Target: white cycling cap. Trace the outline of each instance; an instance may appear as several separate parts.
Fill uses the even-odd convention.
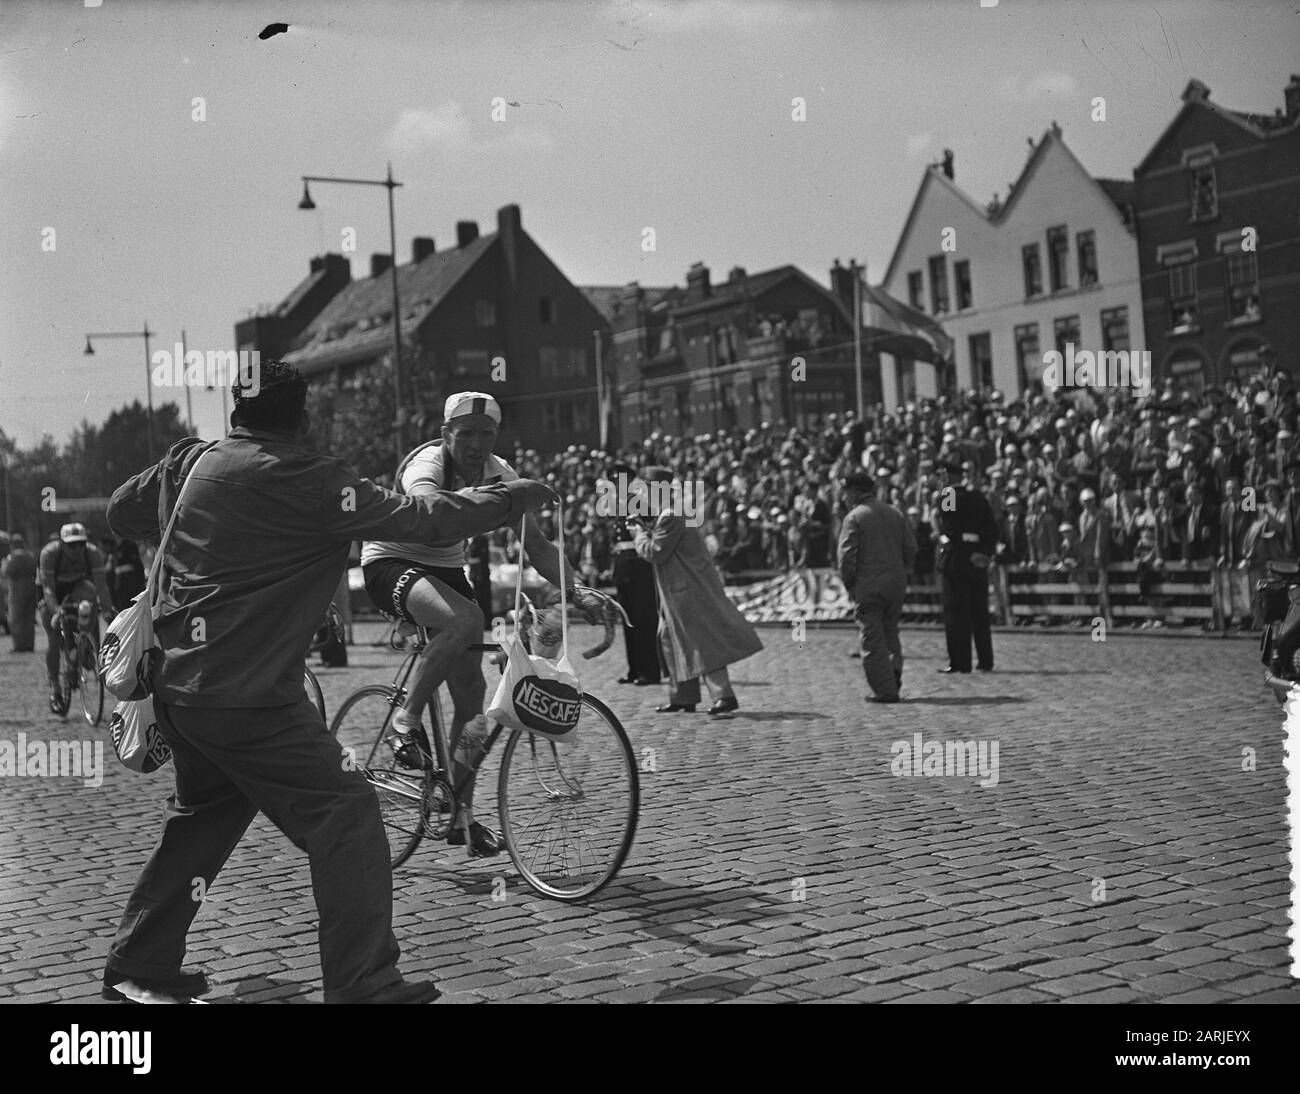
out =
[[[502,420],[501,410],[497,401],[490,395],[480,392],[469,391],[452,394],[446,401],[444,411],[444,421],[449,422],[458,417],[474,414],[487,414],[498,426]]]

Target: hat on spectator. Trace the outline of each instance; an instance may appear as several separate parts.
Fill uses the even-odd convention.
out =
[[[945,460],[940,463],[942,469],[952,474],[959,476],[963,474],[963,466],[959,461],[953,460]]]
[[[856,470],[847,474],[841,483],[845,490],[860,493],[873,493],[875,489],[875,482],[871,475],[865,471]]]
[[[62,525],[59,534],[60,541],[66,543],[87,542],[88,537],[84,524],[73,522]]]
[[[1063,533],[1066,532],[1071,532],[1075,530],[1074,524],[1070,522],[1062,522],[1058,527],[1058,531]]]
[[[1080,501],[1095,500],[1097,496],[1095,491],[1090,488],[1084,488],[1079,494]]]
[[[1023,500],[1017,493],[1009,493],[1005,499],[1005,504],[1010,505],[1023,505]]]
[[[639,477],[645,482],[670,482],[674,478],[673,473],[670,468],[659,466],[646,466],[640,473]],[[720,493],[725,492],[725,488],[719,488]]]

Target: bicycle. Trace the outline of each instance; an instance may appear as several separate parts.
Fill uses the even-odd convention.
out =
[[[333,637],[340,641],[343,631],[342,617],[335,603],[331,602],[321,625],[314,634],[308,648],[307,655],[319,652]],[[308,666],[304,666],[304,690],[308,698],[318,710],[323,721],[328,725],[329,721],[322,689],[317,677]]]
[[[502,752],[498,777],[498,809],[502,836],[513,863],[529,886],[540,894],[567,903],[589,898],[609,883],[627,857],[635,835],[639,809],[639,780],[634,750],[619,720],[600,700],[584,692],[576,740],[560,744],[522,729],[511,729]],[[339,709],[329,729],[377,792],[394,870],[408,860],[424,837],[445,838],[457,816],[470,774],[464,772],[454,786],[450,781],[450,752],[440,688],[429,704],[432,746],[422,720],[418,743],[425,769],[418,770],[397,761],[389,742],[392,717],[407,693],[407,682],[432,632],[404,624],[390,635],[390,646],[398,634],[416,639],[390,683],[366,685],[352,694]],[[493,723],[474,770],[479,771],[506,726]],[[473,643],[466,648],[481,653],[504,653],[497,643]],[[469,847],[468,821],[462,821]]]
[[[83,716],[89,725],[97,726],[103,718],[104,687],[98,672],[98,641],[94,602],[68,596],[61,602],[56,632],[59,643],[59,665],[54,693],[51,697],[51,709],[61,717],[66,717],[71,707],[73,688],[78,691]]]

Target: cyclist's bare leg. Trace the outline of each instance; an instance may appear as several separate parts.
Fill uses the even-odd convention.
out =
[[[435,578],[425,576],[414,582],[406,602],[407,612],[415,622],[433,632],[412,674],[403,708],[414,719],[422,712],[438,687],[458,674],[458,668],[466,660],[466,646],[482,640],[483,620],[481,609]],[[462,703],[457,701],[457,721],[463,724],[461,716]],[[452,729],[457,737],[460,726],[453,723]]]
[[[483,712],[486,686],[482,670],[482,653],[463,649],[446,682],[454,707],[449,734],[449,747],[454,758],[464,725]],[[473,796],[476,776],[474,771],[466,769],[452,760],[450,775],[454,787],[462,777],[468,777],[460,797],[463,805],[472,811]],[[482,638],[482,630],[470,641],[477,642]]]
[[[42,600],[39,609],[39,616],[47,638],[46,663],[48,682],[53,683],[57,680],[59,665],[60,638],[54,627],[54,620],[59,617],[50,613]]]

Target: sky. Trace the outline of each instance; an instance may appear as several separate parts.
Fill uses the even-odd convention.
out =
[[[426,234],[451,247],[457,220],[475,220],[489,233],[501,204],[519,204],[524,227],[575,284],[682,284],[689,265],[702,260],[720,280],[737,264],[752,272],[791,262],[824,284],[833,260],[866,262],[871,282],[881,278],[927,164],[954,150],[957,184],[980,203],[1007,192],[1036,140],[1055,119],[1070,147],[1094,176],[1127,178],[1176,113],[1188,79],[1199,77],[1228,108],[1272,113],[1300,59],[1300,2],[1106,0],[826,0],[482,0],[454,3],[437,0],[225,0],[0,0],[0,429],[27,447],[49,432],[61,444],[84,418],[97,425],[115,408],[146,395],[143,340],[100,340],[93,358],[82,355],[87,332],[157,330],[153,349],[172,347],[184,328],[190,350],[231,350],[235,322],[285,296],[323,250],[341,251],[343,229],[356,229],[353,276],[366,276],[370,253],[390,250],[383,189],[314,185],[315,212],[298,211],[302,174],[381,178],[393,163],[399,260],[409,262],[411,237]],[[220,436],[220,394],[192,392],[197,432]],[[292,28],[263,42],[257,33],[274,21]],[[176,388],[155,390],[155,404],[185,396]],[[642,250],[643,228],[655,229],[655,251]],[[1093,121],[1095,96],[1105,98],[1105,121]],[[502,122],[492,118],[496,98],[509,102]]]

